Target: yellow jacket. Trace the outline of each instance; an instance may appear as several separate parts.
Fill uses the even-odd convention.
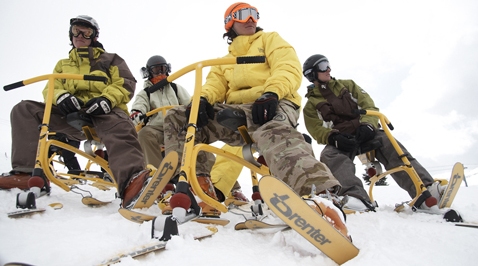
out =
[[[253,56],[264,55],[266,58],[266,63],[260,64],[241,64],[212,66],[205,83],[202,89],[201,96],[206,98],[212,104],[216,103],[237,104],[252,103],[265,92],[272,92],[278,94],[279,100],[286,99],[294,103],[299,108],[301,104],[301,97],[297,92],[301,84],[302,76],[302,71],[300,63],[294,48],[283,39],[275,32],[266,33],[261,30],[253,35],[247,36],[237,36],[229,46],[229,54],[224,57]]]
[[[111,103],[113,108],[118,107],[128,113],[128,109],[126,105],[134,95],[136,81],[125,62],[121,57],[113,53],[106,53],[103,49],[96,47],[75,48],[70,51],[69,58],[60,60],[56,65],[53,73],[62,73],[101,76],[108,78],[107,84],[98,81],[76,80],[55,80],[53,103],[56,104],[58,97],[67,92],[73,95],[85,103],[89,100],[100,96],[108,99]],[[48,90],[48,86],[42,91],[45,99]]]

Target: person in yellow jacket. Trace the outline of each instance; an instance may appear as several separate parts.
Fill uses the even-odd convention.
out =
[[[215,188],[219,190],[226,198],[231,197],[237,200],[244,201],[248,201],[247,197],[242,193],[241,186],[237,180],[240,175],[243,168],[243,165],[236,162],[230,160],[223,156],[217,156],[214,164],[210,172],[211,180]],[[221,149],[236,155],[242,158],[242,147],[232,146],[225,144]]]
[[[218,122],[216,114],[222,110],[233,108],[244,112],[248,129],[273,176],[282,180],[300,195],[309,195],[314,185],[318,192],[328,190],[334,192],[340,188],[340,184],[333,176],[328,168],[314,157],[311,145],[306,142],[302,134],[296,129],[300,112],[301,98],[298,92],[302,79],[301,66],[294,48],[276,32],[265,32],[257,25],[259,14],[258,9],[246,3],[239,2],[231,5],[225,12],[224,19],[226,33],[222,36],[228,39],[229,53],[224,57],[255,56],[266,56],[266,62],[259,64],[241,64],[212,66],[201,91],[197,122],[196,142],[212,143],[218,140],[232,146],[241,146],[245,144],[240,134]],[[182,157],[185,134],[183,127],[188,123],[190,108],[178,107],[170,110],[164,119],[165,129],[165,143],[166,153],[176,151]],[[224,192],[212,186],[208,170],[197,164],[198,181],[201,185],[200,177],[205,181],[202,189],[213,198],[217,196],[218,200],[224,199]]]
[[[60,132],[66,135],[70,140],[81,141],[85,139],[82,133],[67,123],[66,116],[74,112],[80,112],[90,117],[98,135],[107,148],[109,157],[108,162],[118,187],[118,193],[122,201],[122,206],[127,207],[133,203],[135,198],[141,191],[150,171],[145,168],[144,158],[133,123],[129,119],[127,104],[134,95],[136,81],[124,60],[118,55],[114,53],[107,53],[98,39],[99,35],[99,25],[95,19],[86,15],[80,15],[70,20],[69,33],[72,48],[67,59],[61,59],[56,65],[53,72],[100,76],[107,77],[107,83],[82,80],[55,80],[54,93],[49,130],[56,132]],[[11,112],[12,138],[12,170],[9,177],[30,176],[34,168],[38,139],[37,125],[41,124],[45,107],[44,103],[28,100],[24,100],[14,106]],[[44,88],[43,95],[47,95],[47,88]]]

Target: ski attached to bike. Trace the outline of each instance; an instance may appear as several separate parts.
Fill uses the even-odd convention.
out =
[[[121,260],[127,257],[136,258],[147,254],[165,249],[167,242],[165,241],[161,241],[157,239],[152,239],[149,243],[142,245],[137,246],[119,253],[101,262],[98,266],[103,266],[110,265],[116,263],[121,262]],[[194,240],[201,240],[211,236],[218,232],[217,228],[212,226],[208,226],[207,229],[208,229],[206,233],[202,233],[198,235],[194,236]]]
[[[125,218],[131,221],[136,222],[141,222],[153,219],[154,217],[150,219],[145,219],[143,214],[142,214],[131,209],[135,209],[148,208],[152,206],[168,183],[172,179],[175,172],[177,168],[178,162],[178,154],[175,152],[169,152],[164,158],[161,163],[158,169],[154,173],[141,193],[135,201],[131,208],[126,209],[121,207],[118,212]],[[143,217],[138,219],[138,215]]]
[[[282,181],[272,176],[263,176],[259,182],[259,188],[262,198],[269,208],[272,211],[283,221],[326,255],[337,263],[342,264],[358,255],[359,249],[353,245],[349,239],[338,231],[321,215],[313,209],[294,191]]]
[[[450,179],[449,179],[447,187],[443,194],[438,206],[440,209],[445,208],[450,208],[464,178],[464,165],[458,162],[454,165]]]

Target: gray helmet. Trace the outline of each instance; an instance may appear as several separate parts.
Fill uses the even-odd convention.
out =
[[[161,56],[157,55],[156,55],[149,58],[146,64],[146,67],[141,67],[141,71],[143,78],[146,78],[151,79],[153,76],[151,69],[153,66],[162,65],[166,67],[166,76],[167,74],[168,76],[171,71],[171,64],[167,62],[165,58]]]
[[[86,24],[90,26],[96,30],[98,32],[100,29],[98,24],[96,20],[93,18],[89,16],[85,15],[80,15],[78,16],[70,19],[70,25],[77,24],[82,24],[80,23]]]
[[[328,60],[324,55],[318,54],[316,54],[311,56],[304,62],[303,67],[303,75],[311,82],[318,79],[317,78],[317,73],[319,72],[316,66],[321,62],[326,61],[328,62]]]
[[[99,36],[99,26],[96,20],[89,16],[85,15],[80,15],[78,16],[70,19],[70,26],[69,35],[70,41],[72,41],[73,35],[72,30],[72,26],[77,24],[84,25],[90,27],[94,30],[94,36],[95,38]],[[102,47],[102,45],[93,38],[90,46],[95,46]]]

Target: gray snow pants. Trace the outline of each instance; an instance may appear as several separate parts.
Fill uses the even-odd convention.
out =
[[[365,190],[361,179],[355,176],[355,165],[349,157],[348,153],[342,151],[331,145],[326,145],[321,154],[320,160],[327,165],[335,177],[338,179],[342,186],[339,195],[348,195],[362,198],[370,201],[368,194]],[[382,147],[378,148],[375,153],[376,159],[388,170],[404,164],[403,163],[386,135],[383,131],[378,131],[374,139],[379,139],[382,143]],[[411,198],[415,198],[416,192],[415,187],[412,181],[406,172],[402,171],[390,175],[402,189],[407,191]],[[397,141],[404,153],[409,155],[407,157],[421,179],[425,186],[429,185],[434,182],[432,177],[416,159],[412,157],[401,143]]]

